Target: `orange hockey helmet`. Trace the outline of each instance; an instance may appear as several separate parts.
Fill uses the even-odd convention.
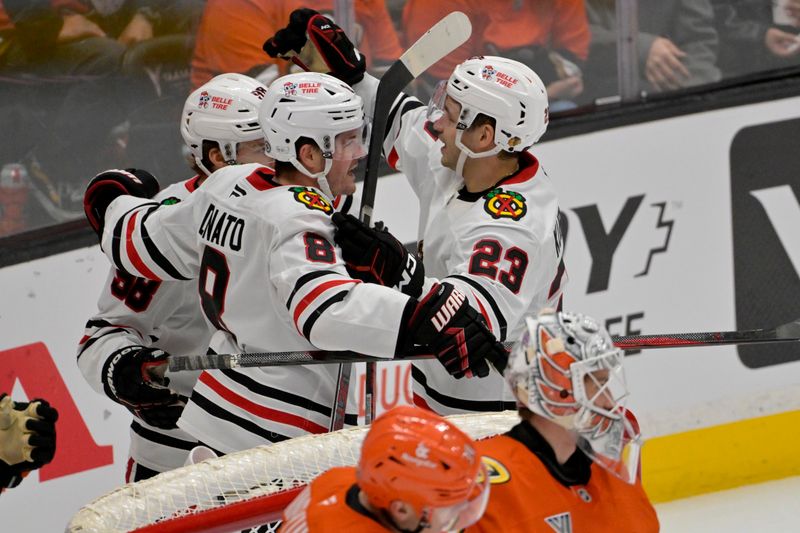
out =
[[[464,504],[457,522],[457,528],[467,527],[482,515],[488,498],[488,480],[480,458],[477,454],[472,439],[454,425],[437,414],[411,406],[402,406],[389,411],[376,419],[363,443],[357,473],[357,485],[367,496],[371,504],[382,509],[387,509],[392,501],[401,500],[412,506],[420,516],[425,516],[427,510]]]

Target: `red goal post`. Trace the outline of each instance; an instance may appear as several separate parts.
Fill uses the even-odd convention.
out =
[[[150,479],[125,485],[95,500],[81,508],[70,521],[66,531],[70,533],[109,533],[116,532],[159,533],[176,532],[205,533],[238,531],[279,520],[283,510],[308,483],[321,473],[333,467],[355,465],[367,427],[359,427],[325,434],[300,437],[272,445],[257,447],[160,474]],[[518,415],[514,410],[501,413],[484,413],[447,417],[473,438],[480,439],[505,432],[518,422]]]

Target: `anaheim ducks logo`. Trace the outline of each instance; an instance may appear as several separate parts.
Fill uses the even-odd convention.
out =
[[[329,202],[316,191],[307,187],[291,187],[289,190],[294,193],[294,199],[305,206],[309,209],[322,211],[326,214],[330,214],[333,210],[333,208]]]
[[[510,479],[510,473],[504,465],[495,459],[484,455],[481,459],[486,469],[486,474],[488,477],[490,484],[502,484],[508,482]]]
[[[518,193],[513,191],[505,191],[500,188],[492,190],[483,197],[487,200],[484,206],[485,211],[491,215],[494,219],[509,218],[513,220],[519,220],[526,214],[527,210],[526,202],[524,197]]]

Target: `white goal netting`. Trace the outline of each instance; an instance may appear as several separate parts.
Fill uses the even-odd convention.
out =
[[[160,474],[150,479],[126,485],[94,500],[78,511],[66,529],[69,533],[152,532],[182,531],[187,532],[236,531],[277,520],[301,487],[331,467],[356,465],[362,441],[369,428],[360,427],[327,434],[306,436],[267,446],[262,446]],[[505,432],[519,421],[515,410],[502,413],[473,414],[448,417],[474,439],[479,439]],[[266,525],[258,531],[270,531]]]

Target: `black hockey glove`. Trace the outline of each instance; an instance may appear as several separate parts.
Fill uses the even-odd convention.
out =
[[[369,228],[353,215],[337,213],[333,214],[332,219],[337,228],[334,239],[342,250],[342,256],[352,277],[369,283],[374,283],[397,288],[403,293],[416,298],[420,298],[425,277],[423,264],[415,255],[407,250],[402,243],[389,233],[387,229]]]
[[[492,362],[501,361],[507,357],[504,347],[485,326],[482,317],[472,308],[464,295],[449,283],[442,283],[434,286],[431,290],[416,306],[408,322],[406,334],[403,339],[405,345],[400,354],[409,350],[414,345],[425,345],[431,348],[439,361],[450,374],[457,379],[464,377],[486,377],[490,370],[487,360]]]
[[[329,73],[352,86],[362,80],[366,67],[365,57],[358,51],[342,29],[331,20],[318,12],[308,8],[300,8],[291,13],[288,26],[280,30],[264,42],[263,50],[273,58],[278,57],[286,58],[292,54],[292,61],[299,62],[292,52],[301,55],[309,37],[327,68]],[[298,65],[307,70],[320,71],[310,65],[303,64],[301,58]]]
[[[130,195],[142,198],[151,198],[159,192],[160,186],[156,178],[147,171],[133,168],[123,170],[113,169],[98,173],[90,182],[84,196],[84,210],[89,223],[98,235],[102,235],[106,210],[113,200],[122,195]]]
[[[114,352],[107,360],[103,369],[104,388],[107,396],[129,409],[136,417],[153,426],[163,429],[175,429],[177,421],[185,405],[185,401],[167,387],[169,383],[169,378],[154,379],[153,371],[166,365],[167,354],[162,350],[140,346],[130,346]]]
[[[51,462],[54,456],[56,443],[55,424],[58,418],[58,413],[47,401],[38,399],[29,402],[15,402],[3,393],[0,397],[0,489],[17,486],[28,472]]]

